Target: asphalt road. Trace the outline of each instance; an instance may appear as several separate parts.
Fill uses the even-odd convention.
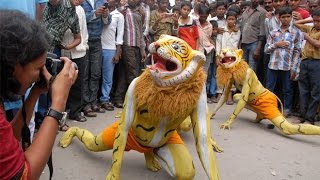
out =
[[[320,180],[320,138],[317,136],[308,136],[298,135],[288,136],[282,135],[280,131],[276,129],[268,129],[267,126],[270,122],[265,120],[258,124],[249,121],[255,119],[255,114],[247,110],[242,111],[233,125],[231,130],[219,130],[219,125],[225,121],[232,112],[235,106],[231,106],[225,105],[217,114],[215,119],[211,121],[212,133],[218,144],[224,149],[224,153],[215,153],[217,160],[220,178],[222,180]],[[75,138],[70,146],[65,149],[58,147],[58,141],[63,133],[59,132],[53,152],[54,173],[53,180],[101,180],[105,178],[108,171],[111,166],[111,151],[101,152],[96,153],[86,150],[80,141]],[[143,154],[133,151],[125,152],[121,173],[121,179],[126,180],[162,180],[173,179],[163,169],[158,172],[152,172],[145,168],[145,163]],[[98,133],[105,127],[116,120],[115,115],[120,109],[113,111],[100,114],[95,118],[88,118],[87,122],[81,123],[68,120],[68,124],[72,126],[78,126],[89,130],[94,133]],[[195,149],[194,140],[192,132],[188,132],[181,135],[188,147],[192,155],[196,169],[196,175],[194,179],[201,180],[208,179],[202,167]],[[40,179],[47,180],[49,175],[47,166]],[[214,104],[208,106],[213,109]],[[289,118],[290,121],[295,118]]]

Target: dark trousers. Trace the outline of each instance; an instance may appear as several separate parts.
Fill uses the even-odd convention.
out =
[[[122,46],[122,58],[120,62],[119,61],[118,83],[116,87],[114,99],[113,101],[116,102],[122,103],[124,99],[127,89],[132,80],[140,75],[140,64],[142,57],[141,58],[140,48],[137,47],[125,46],[126,45]]]
[[[320,99],[320,60],[311,59],[301,60],[300,68],[299,81],[298,79],[300,94],[300,108],[301,116],[307,120],[312,121],[314,121],[316,116],[317,108],[319,107]]]
[[[291,88],[292,86],[292,82],[290,79],[290,71],[286,71],[278,70],[268,69],[267,74],[266,88],[273,92],[274,92],[275,88],[277,83],[281,83],[283,99],[284,99],[284,109],[287,111],[291,111],[292,108],[293,92]]]
[[[85,107],[83,108],[87,109],[92,105],[96,105],[101,75],[102,61],[102,50],[101,39],[93,41],[88,40],[89,50],[87,53],[87,57],[83,65],[83,89],[82,87],[83,92],[82,94]]]
[[[82,84],[83,78],[83,65],[86,59],[86,56],[83,56],[85,57],[74,59],[71,60],[78,65],[78,77],[77,79],[71,88],[69,94],[67,104],[70,111],[69,116],[72,118],[78,115],[80,115],[80,113],[83,107],[83,99],[82,94],[83,88]]]

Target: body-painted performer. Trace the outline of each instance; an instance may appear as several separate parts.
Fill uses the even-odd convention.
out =
[[[135,150],[139,152],[144,153],[147,167],[153,171],[157,171],[163,166],[170,175],[178,179],[191,179],[195,176],[195,171],[191,155],[178,134],[176,130],[186,117],[190,116],[198,154],[205,172],[211,180],[219,179],[212,143],[210,125],[210,118],[207,110],[205,84],[206,76],[202,68],[205,58],[203,54],[194,50],[185,42],[178,38],[166,35],[162,35],[159,40],[150,45],[149,50],[152,56],[153,64],[139,77],[134,80],[130,85],[126,95],[125,105],[122,113],[121,120],[113,124],[96,136],[92,135],[89,131],[75,127],[70,128],[60,140],[60,145],[65,148],[70,144],[74,135],[83,142],[87,149],[94,151],[103,151],[113,149],[112,161],[112,165],[106,179],[120,179],[120,170],[124,151]]]
[[[220,126],[221,129],[230,129],[232,124],[237,116],[241,111],[245,107],[257,113],[257,116],[255,122],[259,122],[263,119],[268,119],[282,132],[287,135],[297,134],[312,135],[320,135],[320,127],[307,124],[292,124],[288,122],[279,110],[277,102],[278,98],[271,92],[262,86],[253,70],[249,68],[248,64],[242,60],[242,50],[240,49],[235,51],[227,49],[223,49],[219,54],[221,64],[217,70],[217,81],[220,86],[224,88],[223,95],[214,109],[211,118],[213,118],[220,107],[225,103],[230,92],[230,89],[233,83],[241,93],[235,94],[233,97],[237,104],[233,113],[225,123]]]

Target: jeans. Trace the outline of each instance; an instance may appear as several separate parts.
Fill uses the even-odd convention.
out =
[[[282,92],[284,99],[284,110],[290,112],[292,108],[293,92],[291,88],[292,84],[292,82],[290,79],[290,71],[286,71],[269,69],[267,71],[267,75],[266,86],[270,91],[274,92],[277,82],[278,81],[280,81],[282,88]]]
[[[216,94],[217,87],[216,80],[216,65],[214,61],[213,63],[211,63],[208,71],[207,86],[206,85],[207,93],[207,94],[215,96]]]
[[[302,117],[306,119],[307,120],[314,121],[316,114],[318,106],[319,108],[320,100],[320,79],[319,81],[320,73],[320,60],[311,59],[301,60],[300,69],[299,79],[298,81],[300,93],[300,110]]]
[[[100,101],[103,103],[109,102],[110,100],[110,94],[112,86],[113,80],[113,74],[115,65],[113,62],[113,58],[116,52],[116,50],[103,49],[103,53],[102,70],[102,79],[101,92],[102,96],[100,97]]]
[[[258,44],[258,41],[257,41],[249,44],[242,44],[243,55],[243,59],[245,59],[248,63],[251,69],[254,70],[255,73],[257,69],[257,64],[255,60],[253,58],[253,54]]]
[[[89,49],[86,60],[84,61],[83,80],[83,93],[82,93],[84,104],[85,105],[84,109],[88,109],[89,106],[98,104],[97,103],[97,99],[101,75],[102,55],[102,49],[101,40],[96,40],[92,41],[88,41]]]

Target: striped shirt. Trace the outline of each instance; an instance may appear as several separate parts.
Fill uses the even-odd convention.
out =
[[[139,12],[139,7],[138,7],[135,9],[131,9],[128,7],[127,6],[123,13],[124,15],[125,21],[124,26],[124,30],[123,45],[125,45],[135,47],[140,47],[138,48],[143,49],[145,48],[145,44],[143,36],[143,26],[142,17]]]
[[[64,34],[67,30],[67,29],[71,29],[72,33],[76,34],[80,33],[80,30],[78,18],[75,7],[72,6],[69,0],[61,0],[59,5],[53,6],[49,3],[47,5],[44,10],[43,17],[44,15],[44,23],[47,29],[47,31],[50,35],[52,39],[51,45],[49,51],[50,52],[52,52],[56,46],[61,44]]]
[[[300,63],[301,43],[301,36],[300,32],[297,28],[290,26],[290,28],[284,32],[281,31],[281,29],[276,29],[272,31],[268,37],[267,42],[265,46],[265,51],[266,53],[270,53],[270,60],[268,66],[270,69],[277,70],[289,71],[290,70],[294,72],[298,72],[298,68]],[[287,48],[279,48],[275,46],[275,42],[276,43],[283,39],[283,40],[289,42],[289,47]]]

